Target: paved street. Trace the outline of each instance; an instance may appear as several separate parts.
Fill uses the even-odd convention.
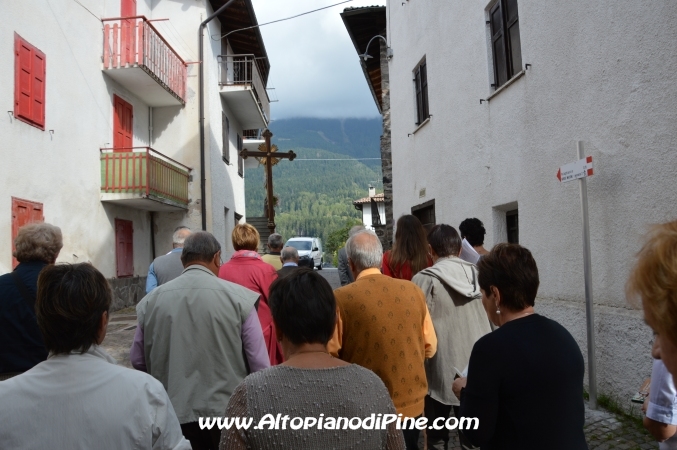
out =
[[[624,417],[620,417],[603,410],[595,411],[589,410],[586,402],[586,411],[585,432],[590,450],[638,450],[657,449],[658,447],[649,434],[634,421]],[[134,333],[136,326],[136,317],[134,308],[127,308],[112,314],[106,338],[102,344],[108,353],[119,361],[119,363],[127,367],[131,367],[129,359],[129,349],[133,340]],[[318,272],[327,279],[333,288],[340,286],[337,269],[333,268],[326,268]],[[452,432],[449,450],[460,450],[457,433]],[[420,448],[424,448],[422,436]]]
[[[333,290],[340,287],[340,281],[337,268],[331,267],[325,267],[320,271],[317,272],[324,277],[329,283]]]

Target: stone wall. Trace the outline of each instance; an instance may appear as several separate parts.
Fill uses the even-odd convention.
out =
[[[385,210],[386,219],[385,224],[382,230],[376,230],[383,245],[384,251],[391,248],[393,240],[393,228],[394,224],[393,215],[392,163],[391,148],[390,103],[389,78],[389,72],[387,54],[387,45],[380,39],[380,55],[382,98],[383,133],[381,137],[380,144]],[[385,29],[381,35],[386,36]]]
[[[110,310],[112,312],[135,305],[145,296],[146,276],[134,276],[136,277],[124,278],[116,278],[108,279],[113,293],[113,298]]]

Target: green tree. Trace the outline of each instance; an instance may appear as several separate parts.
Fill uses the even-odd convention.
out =
[[[349,230],[354,226],[363,223],[358,219],[353,219],[345,222],[344,226],[328,234],[327,242],[325,248],[326,249],[325,253],[331,254],[333,259],[333,265],[338,267],[338,250],[344,246],[348,238]]]

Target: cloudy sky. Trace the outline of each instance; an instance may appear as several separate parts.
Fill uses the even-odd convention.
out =
[[[260,27],[271,64],[269,87],[276,87],[271,97],[277,96],[279,102],[271,104],[271,119],[298,117],[344,118],[349,117],[378,117],[378,112],[360,66],[358,57],[339,14],[347,7],[356,7],[385,4],[385,0],[353,0],[344,4],[286,21]],[[260,24],[287,17],[337,3],[342,0],[296,0],[292,1],[268,0],[252,0]]]

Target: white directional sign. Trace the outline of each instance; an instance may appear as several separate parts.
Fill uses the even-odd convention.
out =
[[[586,158],[561,166],[557,173],[557,178],[562,182],[567,182],[594,175],[593,174],[592,156],[585,157]]]

